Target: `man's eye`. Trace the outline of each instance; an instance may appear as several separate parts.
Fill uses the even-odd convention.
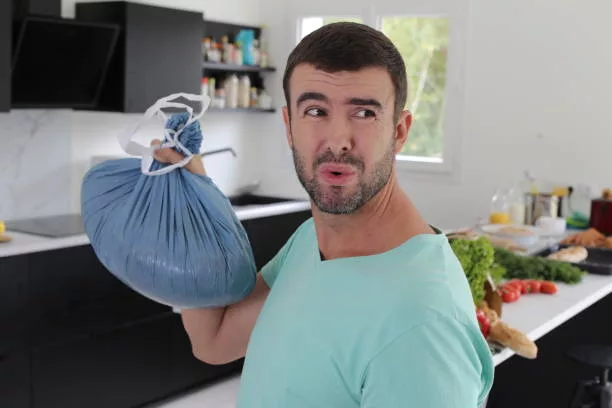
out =
[[[305,115],[316,117],[324,116],[325,114],[325,113],[322,109],[316,108],[311,108],[313,109],[308,109],[305,113],[307,114]]]
[[[368,109],[365,109],[358,111],[356,115],[357,117],[362,118],[375,117],[376,115],[377,114],[373,111]]]

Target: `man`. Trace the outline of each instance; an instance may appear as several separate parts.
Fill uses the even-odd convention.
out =
[[[474,306],[466,278],[445,236],[433,231],[398,184],[394,158],[406,142],[412,118],[404,108],[407,97],[407,81],[404,63],[396,48],[381,32],[360,24],[338,23],[322,27],[302,40],[289,56],[283,83],[287,105],[283,110],[288,142],[292,150],[298,178],[311,198],[313,217],[301,225],[275,257],[259,272],[255,289],[245,300],[225,308],[182,310],[182,318],[197,358],[216,365],[246,356],[238,404],[240,408],[448,407],[475,408],[483,402],[492,384],[493,368],[490,352],[476,322]],[[159,160],[173,163],[183,158],[167,148],[156,155]],[[187,166],[193,172],[204,174],[204,167],[198,158]]]

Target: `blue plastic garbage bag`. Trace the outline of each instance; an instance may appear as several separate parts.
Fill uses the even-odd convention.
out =
[[[179,308],[226,306],[242,299],[251,292],[255,285],[256,268],[249,240],[228,199],[207,176],[196,175],[181,167],[157,175],[143,174],[141,159],[128,158],[107,161],[92,168],[86,175],[82,184],[81,204],[85,229],[97,257],[112,274],[134,290],[147,297],[160,303]],[[182,148],[198,154],[202,138],[198,120],[185,127],[190,115],[186,113],[171,116],[166,123],[167,134],[171,135],[180,130],[177,139]],[[155,172],[168,166],[153,160],[149,170]]]

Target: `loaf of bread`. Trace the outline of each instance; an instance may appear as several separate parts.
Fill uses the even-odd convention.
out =
[[[588,253],[587,249],[581,246],[570,246],[572,247],[565,248],[557,252],[551,254],[546,258],[553,260],[575,263],[581,262],[588,258]]]
[[[487,339],[509,348],[521,356],[528,359],[534,359],[537,357],[538,349],[536,344],[523,333],[511,327],[504,322],[500,320],[495,311],[486,306],[482,308],[490,323],[489,333]]]

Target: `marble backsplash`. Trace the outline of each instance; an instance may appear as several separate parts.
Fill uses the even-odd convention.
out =
[[[96,156],[113,157],[126,156],[117,142],[116,135],[127,127],[131,127],[141,119],[141,115],[67,110],[14,110],[9,113],[0,113],[0,219],[6,220],[80,212],[80,191],[82,179]],[[237,157],[227,154],[208,156],[205,160],[207,172],[226,195],[232,194],[260,180],[263,170],[262,153],[265,147],[262,143],[261,132],[265,130],[270,122],[281,118],[266,115],[216,114],[205,114],[201,122],[203,137],[202,150],[231,147],[238,153]],[[145,124],[134,140],[146,144],[153,137],[163,138],[163,122],[154,120]]]
[[[15,219],[29,217],[33,215],[52,215],[70,212],[71,194],[71,156],[72,112],[68,110],[15,110],[8,113],[0,113],[0,219]]]

